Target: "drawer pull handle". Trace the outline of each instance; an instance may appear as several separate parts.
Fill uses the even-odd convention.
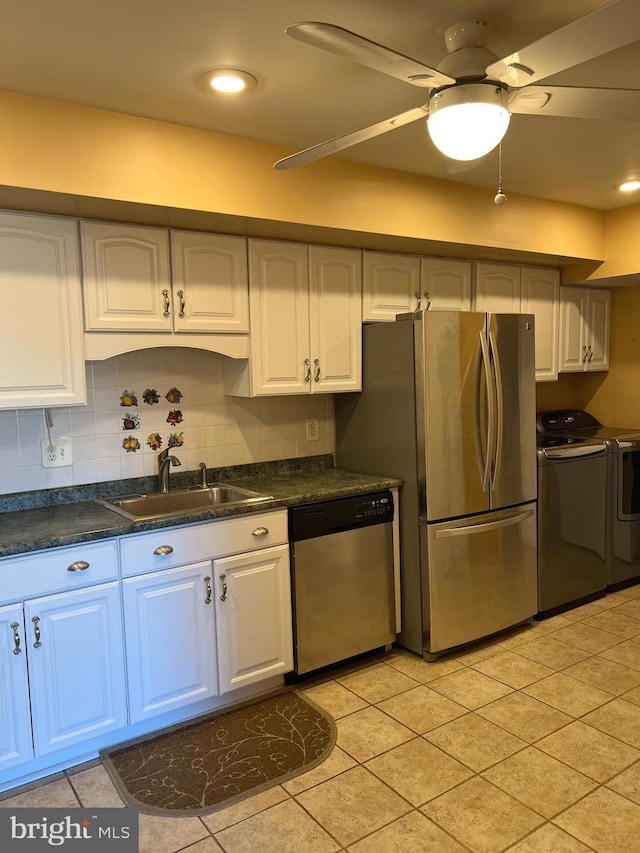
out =
[[[319,383],[320,379],[320,362],[318,358],[317,357],[314,361],[315,370],[314,373],[314,381]]]
[[[39,648],[42,646],[41,639],[41,634],[39,626],[40,616],[33,616],[32,620],[34,627],[34,634],[35,640],[34,645],[33,643],[34,648]]]
[[[68,566],[67,571],[73,572],[84,571],[90,567],[89,563],[85,561],[80,560],[73,563]]]
[[[220,601],[224,602],[227,598],[227,594],[228,590],[226,582],[226,574],[222,574],[219,576],[222,583],[222,594],[220,597]]]
[[[269,529],[265,527],[257,527],[252,533],[253,536],[260,537],[264,537],[268,535],[269,531]]]
[[[165,556],[171,554],[173,551],[173,547],[169,545],[163,545],[156,548],[153,553],[159,556]]]
[[[178,289],[177,294],[180,300],[180,304],[179,317],[184,319],[185,315],[186,304],[184,296],[184,291]]]
[[[304,361],[305,372],[304,375],[304,382],[306,383],[310,382],[311,376],[311,366],[310,359],[306,358]]]
[[[13,630],[13,635],[14,647],[13,652],[15,656],[21,654],[20,641],[20,637],[18,632],[19,624],[18,622],[12,622],[10,626]]]
[[[212,599],[212,595],[211,578],[210,576],[205,576],[204,580],[206,588],[206,593],[205,604],[210,604]]]

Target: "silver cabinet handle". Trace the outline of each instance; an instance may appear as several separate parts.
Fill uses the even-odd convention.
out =
[[[205,604],[210,604],[212,599],[211,577],[207,575],[204,579],[206,589],[206,593]]]
[[[304,377],[304,382],[307,383],[311,380],[311,366],[310,359],[306,358],[304,361],[305,372]]]
[[[170,305],[169,292],[167,289],[163,289],[162,294],[164,298],[164,308],[163,317],[170,317]]]
[[[253,536],[260,537],[264,537],[268,535],[269,531],[269,529],[265,527],[257,527],[252,533]]]
[[[82,560],[78,560],[71,564],[67,567],[67,571],[74,572],[83,571],[87,570],[91,565],[87,562]]]
[[[593,357],[593,349],[591,345],[589,345],[588,350],[588,360],[590,363]]]
[[[163,545],[156,548],[153,553],[159,556],[165,556],[173,553],[173,547],[169,545]]]
[[[428,292],[424,292],[424,297],[426,301],[426,305],[425,310],[429,310],[431,303],[430,295]]]
[[[219,577],[221,581],[222,585],[222,594],[220,597],[220,601],[224,602],[227,598],[227,593],[228,591],[226,581],[226,574],[221,574]]]
[[[583,362],[585,362],[587,361],[588,353],[588,349],[587,345],[584,345],[583,348]]]
[[[184,296],[184,291],[178,289],[177,294],[180,300],[180,304],[179,315],[180,318],[184,318],[185,314],[186,304]]]
[[[41,634],[39,626],[40,616],[33,616],[32,620],[34,627],[34,634],[35,640],[34,645],[33,643],[34,648],[39,648],[43,645],[40,640],[41,638]]]
[[[318,358],[317,357],[314,361],[315,370],[314,375],[314,381],[319,383],[320,379],[320,362]]]
[[[416,312],[420,311],[421,309],[421,295],[419,292],[415,292],[415,297],[417,301],[416,306]]]
[[[21,654],[20,640],[19,631],[18,633],[19,623],[17,622],[12,622],[10,626],[13,631],[13,635],[14,647],[13,652],[15,656]]]

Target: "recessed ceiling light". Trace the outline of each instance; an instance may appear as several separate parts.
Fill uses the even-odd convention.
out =
[[[629,192],[634,191],[640,189],[640,180],[629,180],[619,185],[618,190],[625,192]]]
[[[226,94],[236,94],[254,88],[257,84],[256,78],[244,70],[223,68],[225,69],[217,69],[207,72],[201,76],[200,83],[205,90],[218,92]]]

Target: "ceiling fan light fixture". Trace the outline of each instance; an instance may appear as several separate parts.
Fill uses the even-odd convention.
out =
[[[427,123],[429,134],[436,147],[446,156],[452,159],[463,161],[473,160],[484,156],[496,147],[504,137],[509,126],[510,112],[502,105],[502,90],[497,86],[479,83],[453,86],[435,93],[430,99]]]
[[[200,81],[204,88],[209,91],[213,90],[220,93],[227,94],[235,94],[243,92],[253,88],[257,85],[257,81],[254,76],[245,71],[238,69],[221,68],[209,71],[202,75]]]

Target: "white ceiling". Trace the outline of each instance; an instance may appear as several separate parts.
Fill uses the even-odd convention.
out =
[[[445,56],[443,30],[460,21],[484,17],[492,29],[486,45],[501,57],[606,4],[603,0],[341,0],[25,0],[0,0],[0,89],[71,101],[96,107],[198,127],[286,146],[290,153],[387,118],[425,102],[427,92],[294,40],[285,34],[285,27],[297,21],[325,21],[341,26],[432,66]],[[639,196],[623,196],[614,187],[624,179],[640,177],[640,122],[618,122],[514,114],[503,147],[503,190],[604,209],[640,202]],[[493,198],[498,182],[497,151],[471,167],[445,160],[431,144],[421,120],[341,153],[341,157],[485,187]],[[554,84],[640,89],[640,41],[550,78]],[[258,78],[258,88],[237,98],[204,93],[195,82],[205,70],[222,66],[243,68]]]

